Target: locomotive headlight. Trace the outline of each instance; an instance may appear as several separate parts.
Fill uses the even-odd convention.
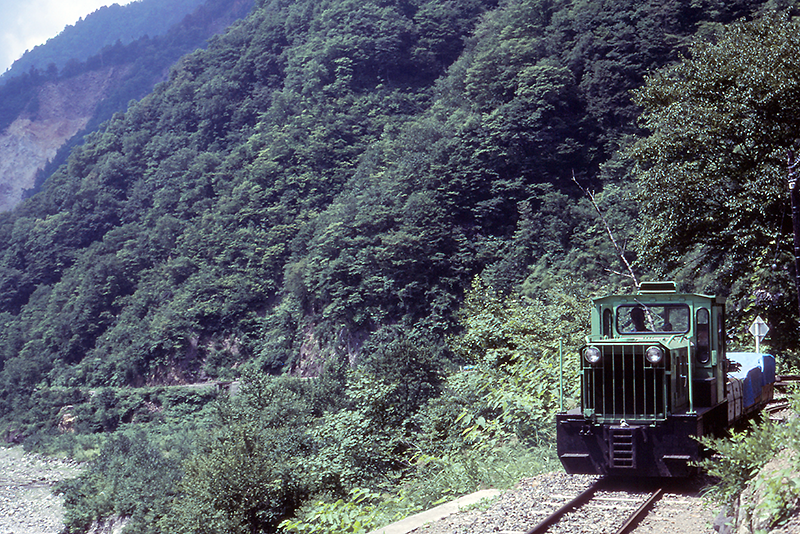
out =
[[[583,353],[584,358],[588,363],[593,364],[597,363],[601,359],[601,354],[600,350],[596,347],[590,346],[585,349]]]
[[[652,346],[647,349],[646,354],[646,358],[651,364],[655,364],[659,363],[663,359],[664,353],[660,347],[656,346]]]

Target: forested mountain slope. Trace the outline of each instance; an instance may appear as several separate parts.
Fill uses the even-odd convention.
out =
[[[714,34],[725,23],[758,13],[762,2],[541,0],[258,0],[251,14],[172,67],[168,80],[91,134],[25,203],[0,218],[0,415],[7,438],[92,455],[85,475],[63,487],[71,512],[68,531],[83,532],[107,516],[129,517],[136,532],[275,532],[280,521],[296,515],[315,528],[332,517],[346,520],[354,507],[370,515],[373,501],[407,513],[452,492],[487,483],[511,465],[503,454],[548,454],[559,352],[579,346],[588,294],[604,285],[624,286],[605,231],[575,181],[592,191],[617,241],[648,259],[636,269],[679,275],[682,288],[735,293],[732,325],[754,310],[777,313],[786,308],[787,238],[781,235],[777,184],[767,184],[768,214],[750,204],[753,176],[775,176],[777,142],[737,127],[743,117],[774,118],[770,135],[794,124],[771,111],[793,102],[794,63],[767,42],[763,59],[737,60],[736,37],[752,47],[772,31],[789,43],[798,33],[791,24],[734,25],[752,32]],[[242,378],[239,395],[212,403],[216,391],[178,386]],[[731,247],[709,253],[710,228],[726,228],[733,224]],[[751,280],[774,283],[758,302],[741,297]],[[732,147],[727,172],[715,173],[721,147]],[[752,79],[774,88],[752,99]],[[566,402],[574,401],[574,387],[567,379]],[[689,191],[672,176],[686,176]]]
[[[9,210],[38,188],[47,175],[65,161],[70,149],[81,141],[82,135],[95,129],[116,112],[124,110],[130,100],[140,98],[151,91],[155,84],[165,79],[170,65],[184,54],[206,45],[207,39],[250,11],[253,2],[249,0],[209,0],[184,17],[186,10],[197,4],[178,3],[137,2],[123,8],[117,5],[103,9],[26,55],[18,63],[30,66],[25,70],[16,65],[1,78],[7,83],[0,85],[0,211]],[[152,39],[146,34],[147,22],[162,15]],[[154,36],[166,21],[175,19],[176,15],[181,16],[165,35]]]
[[[190,381],[226,373],[245,363],[273,372],[299,365],[298,357],[320,359],[357,350],[364,338],[400,322],[439,336],[451,328],[453,314],[470,279],[483,270],[500,285],[523,281],[536,261],[553,261],[575,249],[587,254],[603,249],[586,242],[594,223],[569,201],[572,175],[592,184],[624,136],[635,131],[635,109],[627,94],[646,72],[671,60],[703,20],[734,17],[745,11],[746,3],[549,2],[528,0],[458,2],[260,1],[251,16],[211,42],[209,49],[184,56],[165,84],[93,133],[46,182],[43,191],[0,220],[0,326],[4,410],[11,414],[40,385],[143,384],[177,378]],[[601,276],[598,263],[576,259],[572,277]]]

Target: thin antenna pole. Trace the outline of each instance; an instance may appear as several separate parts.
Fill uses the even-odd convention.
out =
[[[560,402],[560,412],[564,412],[564,397],[563,374],[563,339],[559,339],[559,358],[560,376],[559,380]]]
[[[795,158],[791,149],[788,153],[788,185],[790,194],[792,209],[793,235],[795,263],[795,274],[796,288],[798,295],[798,309],[800,312],[800,190],[797,172],[798,164],[800,164],[800,158]]]

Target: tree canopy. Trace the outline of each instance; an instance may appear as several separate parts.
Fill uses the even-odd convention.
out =
[[[703,9],[672,3],[623,1],[581,4],[528,0],[458,2],[275,1],[258,3],[251,15],[175,65],[168,81],[93,132],[47,180],[42,191],[12,213],[0,215],[0,309],[7,319],[0,325],[2,373],[7,414],[22,408],[31,392],[42,385],[136,385],[232,375],[244,364],[275,373],[357,348],[372,335],[399,322],[443,336],[457,326],[454,314],[474,276],[482,274],[504,292],[524,283],[546,289],[560,272],[588,288],[600,286],[612,254],[571,177],[591,187],[614,183],[605,198],[615,205],[614,224],[624,242],[631,232],[625,162],[614,156],[617,146],[638,129],[630,120],[637,106],[628,96],[646,71],[674,60],[701,21],[715,23],[744,12],[748,5],[707,3]]]
[[[774,338],[784,346],[796,345],[796,290],[793,286],[793,239],[787,177],[787,156],[800,137],[796,116],[800,105],[800,74],[795,59],[800,51],[797,20],[787,11],[768,13],[754,21],[738,21],[725,28],[713,42],[698,42],[680,63],[649,76],[644,86],[636,92],[636,101],[644,108],[640,124],[651,133],[636,142],[631,154],[636,158],[642,221],[638,244],[639,256],[697,290],[731,295],[735,316],[754,309],[765,314],[778,330]]]

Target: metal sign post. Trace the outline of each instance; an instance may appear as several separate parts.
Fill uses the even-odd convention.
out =
[[[559,383],[560,399],[560,412],[564,412],[564,401],[563,378],[563,339],[559,339],[559,351],[560,373]]]
[[[769,331],[769,327],[765,321],[764,321],[759,315],[749,328],[749,332],[754,336],[755,340],[756,353],[760,355],[760,343],[764,338]]]

